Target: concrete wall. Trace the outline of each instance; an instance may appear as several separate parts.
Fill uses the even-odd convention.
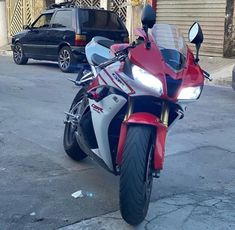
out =
[[[35,4],[34,15],[34,19],[35,19],[40,15],[43,10],[45,10],[46,6],[46,1],[44,0],[35,0]]]
[[[0,47],[7,44],[8,40],[7,39],[7,28],[6,11],[6,1],[4,0],[0,0]]]

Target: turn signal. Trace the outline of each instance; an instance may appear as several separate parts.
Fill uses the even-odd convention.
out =
[[[87,36],[83,35],[76,34],[75,37],[75,46],[85,46],[87,44],[86,37]]]

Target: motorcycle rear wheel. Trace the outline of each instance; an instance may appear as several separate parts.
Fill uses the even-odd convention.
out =
[[[124,220],[131,225],[137,225],[141,223],[144,219],[147,213],[151,194],[153,177],[152,174],[152,165],[153,143],[153,128],[149,126],[141,125],[133,125],[128,128],[127,137],[124,150],[123,156],[123,160],[121,168],[120,181],[120,208],[121,214]]]
[[[67,121],[65,122],[64,135],[63,141],[64,149],[68,156],[74,160],[76,161],[80,161],[88,156],[87,155],[87,154],[82,151],[77,142],[75,134],[76,128],[73,123],[69,120],[69,117],[67,117]],[[74,107],[83,99],[85,93],[85,89],[81,89],[76,96],[73,101],[69,112],[75,115],[76,115],[78,108]]]

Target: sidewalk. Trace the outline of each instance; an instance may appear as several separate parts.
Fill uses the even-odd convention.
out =
[[[192,230],[203,229],[225,229],[232,230],[234,225],[232,218],[223,219],[221,216],[221,212],[227,212],[225,207],[228,205],[229,199],[224,195],[208,195],[208,197],[204,194],[196,194],[191,193],[185,194],[175,195],[171,197],[164,198],[154,202],[150,203],[148,214],[143,222],[138,227],[133,227],[127,224],[122,218],[119,211],[110,213],[78,222],[71,225],[60,228],[57,230],[91,230],[95,229],[100,230],[114,230],[118,229],[123,230],[167,230],[188,229]]]
[[[1,46],[0,49],[0,56],[12,56],[12,53],[10,45],[4,45],[6,46]]]
[[[210,74],[214,81],[210,82],[207,80],[206,79],[206,84],[213,85],[218,85],[231,86],[232,84],[232,71],[233,67],[235,64],[235,58],[231,59],[219,57],[215,57],[201,56],[200,59],[200,66]]]
[[[233,67],[235,64],[235,58],[231,59],[219,57],[200,56],[200,62],[199,62],[202,68],[208,72],[212,76],[213,80],[214,81],[210,82],[206,79],[206,84],[213,85],[218,85],[231,86],[232,82],[232,71]],[[12,56],[12,52],[10,46],[11,45],[6,45],[2,47],[0,47],[0,55],[5,56]]]

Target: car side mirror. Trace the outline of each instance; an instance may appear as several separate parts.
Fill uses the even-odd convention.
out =
[[[144,8],[142,12],[142,15],[141,19],[143,26],[148,28],[152,28],[153,26],[156,22],[156,13],[151,6],[147,4]]]
[[[29,25],[23,25],[23,29],[26,30],[27,29],[31,29],[31,26]]]
[[[188,36],[190,43],[192,43],[196,45],[196,58],[195,60],[197,64],[199,61],[199,50],[204,38],[202,30],[199,23],[197,22],[195,22],[191,27],[189,30],[188,35]]]

